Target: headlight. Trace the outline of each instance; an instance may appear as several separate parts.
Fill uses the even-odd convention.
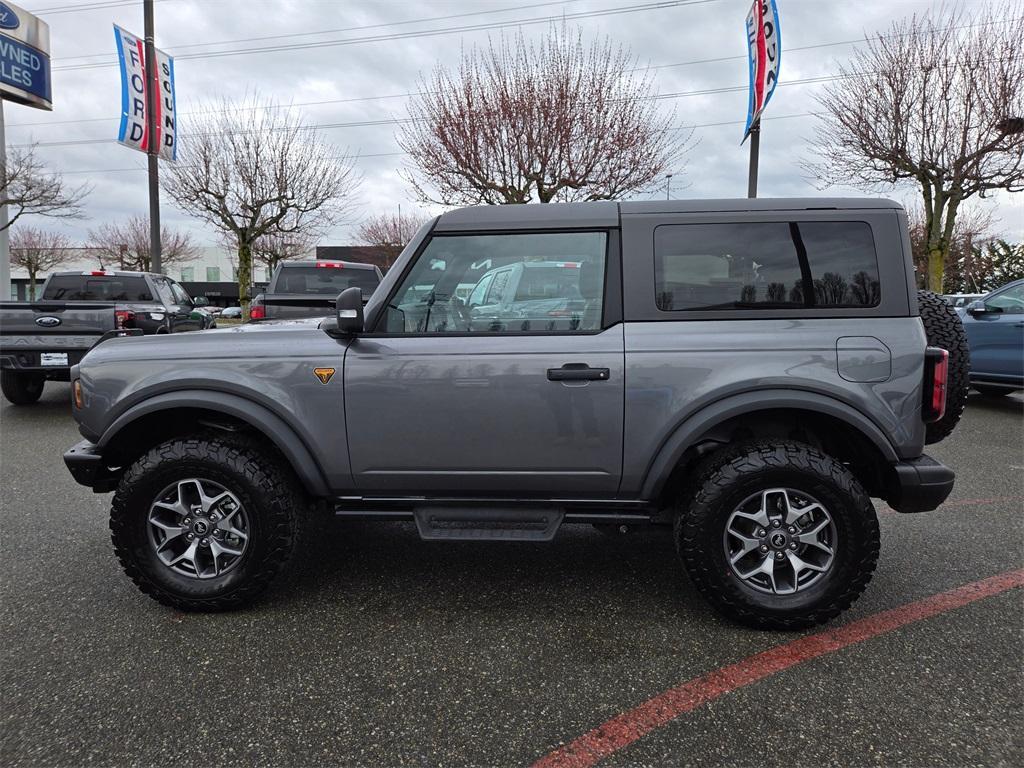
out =
[[[81,409],[84,407],[84,401],[80,379],[75,379],[72,384],[73,396],[73,401],[76,408]]]

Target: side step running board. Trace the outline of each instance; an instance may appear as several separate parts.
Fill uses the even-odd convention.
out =
[[[413,514],[420,537],[424,540],[531,541],[552,541],[564,517],[564,510],[553,507],[491,507],[484,509],[467,506],[422,506],[414,508]]]

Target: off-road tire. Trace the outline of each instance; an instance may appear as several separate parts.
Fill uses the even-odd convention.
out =
[[[44,388],[45,380],[44,376],[39,374],[27,373],[4,369],[0,373],[0,387],[6,399],[14,405],[27,405],[36,403],[40,398]]]
[[[920,315],[925,331],[928,345],[945,349],[949,352],[946,409],[942,419],[926,425],[926,444],[934,444],[940,442],[951,434],[957,425],[966,406],[969,387],[970,354],[967,336],[960,319],[955,310],[940,296],[932,292],[922,290],[917,292]]]
[[[996,398],[997,397],[1004,397],[1010,395],[1013,390],[1009,388],[1004,388],[995,386],[979,385],[972,385],[974,389],[984,396]]]
[[[675,517],[674,533],[678,554],[693,583],[713,607],[732,620],[758,629],[795,630],[827,622],[848,608],[865,589],[876,566],[880,544],[878,520],[868,495],[844,465],[806,444],[790,441],[753,441],[720,450],[699,465],[687,490],[681,495]],[[804,491],[821,502],[831,514],[837,533],[834,561],[826,574],[810,586],[787,595],[761,593],[743,582],[728,565],[724,542],[725,527],[731,514],[743,500],[761,489],[786,487]]]
[[[117,488],[112,503],[110,521],[113,546],[125,572],[142,592],[165,605],[186,611],[225,611],[244,607],[264,591],[289,562],[299,540],[305,510],[300,508],[303,495],[291,472],[284,462],[245,438],[217,433],[169,440],[149,450],[126,471]],[[159,493],[174,481],[196,476],[219,483],[236,495],[244,507],[252,527],[248,546],[237,566],[221,576],[199,580],[177,574],[158,559],[146,533],[149,508]]]

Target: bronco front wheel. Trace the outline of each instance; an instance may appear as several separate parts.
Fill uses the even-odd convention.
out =
[[[690,493],[682,498],[675,525],[677,549],[685,567],[696,586],[715,608],[736,621],[762,629],[797,629],[828,621],[850,606],[864,590],[876,565],[879,547],[879,527],[869,498],[845,466],[808,445],[789,441],[747,443],[719,451],[698,468]]]
[[[215,435],[198,438],[176,438],[153,448],[131,466],[122,478],[113,500],[110,523],[114,547],[126,573],[142,591],[163,604],[183,610],[214,611],[243,607],[263,591],[292,556],[299,519],[294,500],[300,496],[287,470],[278,461],[249,442]]]

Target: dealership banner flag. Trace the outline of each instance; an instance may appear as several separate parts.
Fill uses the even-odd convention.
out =
[[[779,78],[781,47],[778,13],[775,0],[754,0],[746,20],[746,26],[749,60],[749,87],[748,110],[743,140],[745,141],[753,126],[757,124],[764,109],[772,97]]]
[[[118,141],[126,146],[147,153],[151,146],[158,148],[159,157],[172,161],[176,161],[177,145],[176,105],[173,58],[160,50],[156,51],[157,74],[147,80],[145,69],[145,44],[142,38],[114,25],[115,36],[120,66],[122,88],[121,113]],[[156,88],[156,129],[154,138],[149,136],[147,113],[147,90],[150,86]]]

